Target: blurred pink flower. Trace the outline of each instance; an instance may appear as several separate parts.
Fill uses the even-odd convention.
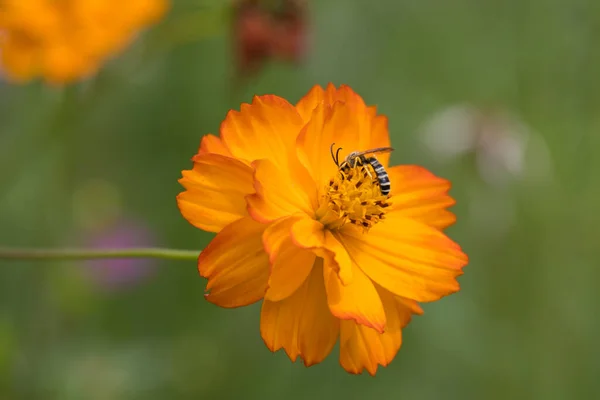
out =
[[[112,290],[130,287],[138,284],[152,275],[157,267],[154,259],[144,259],[127,258],[123,259],[102,259],[85,262],[86,273],[93,282],[103,289]],[[98,249],[114,249],[132,247],[145,247],[152,246],[155,242],[154,234],[142,223],[128,219],[119,219],[106,227],[93,232],[86,238],[87,246]]]

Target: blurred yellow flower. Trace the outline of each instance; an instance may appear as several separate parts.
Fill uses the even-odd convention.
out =
[[[0,0],[0,51],[3,74],[13,81],[23,82],[40,76],[50,83],[62,84],[88,76],[96,71],[104,61],[124,48],[137,31],[158,20],[165,13],[168,0]]]
[[[251,104],[242,104],[240,112],[231,110],[220,127],[220,137],[209,135],[203,138],[192,170],[184,171],[180,183],[187,189],[176,197],[181,214],[195,227],[218,233],[197,260],[200,274],[208,279],[206,300],[223,307],[244,306],[263,299],[260,328],[263,339],[271,352],[283,348],[293,362],[299,355],[307,366],[323,361],[340,339],[340,363],[349,373],[360,373],[365,369],[374,376],[379,365],[387,366],[400,348],[402,328],[408,324],[412,315],[423,312],[417,302],[431,302],[460,289],[456,280],[467,263],[467,256],[441,230],[455,222],[455,216],[445,209],[455,203],[447,193],[451,184],[416,165],[388,167],[389,154],[378,155],[378,159],[388,171],[392,193],[383,196],[374,171],[368,163],[340,170],[330,152],[331,144],[342,147],[340,161],[351,151],[390,146],[387,118],[379,114],[348,87],[329,85],[325,90],[317,85],[295,106],[274,95],[256,96]]]

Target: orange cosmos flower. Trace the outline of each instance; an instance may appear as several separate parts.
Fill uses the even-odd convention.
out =
[[[386,116],[379,115],[348,87],[329,85],[325,91],[317,85],[295,106],[274,95],[256,96],[251,104],[243,104],[240,112],[230,111],[221,126],[220,137],[209,135],[203,138],[192,170],[184,171],[180,183],[187,189],[177,197],[180,212],[195,227],[218,233],[198,259],[199,273],[208,279],[206,300],[223,307],[244,306],[263,299],[260,328],[262,336],[271,352],[283,348],[292,361],[301,356],[307,366],[321,362],[340,339],[340,364],[350,373],[360,373],[365,369],[374,376],[379,365],[387,366],[400,348],[403,330],[413,315],[423,313],[417,302],[431,302],[460,289],[456,280],[467,262],[467,255],[440,230],[454,223],[456,217],[445,209],[454,203],[447,193],[450,183],[415,165],[388,167],[389,153],[377,157],[387,170],[391,184],[391,195],[382,195],[374,172],[368,164],[340,169],[332,159],[330,148],[333,143],[341,147],[340,160],[350,152],[390,146]]]
[[[0,0],[0,52],[3,72],[13,81],[25,81],[40,76],[53,83],[65,83],[92,74],[108,58],[122,49],[137,31],[160,18],[166,10],[167,0]]]

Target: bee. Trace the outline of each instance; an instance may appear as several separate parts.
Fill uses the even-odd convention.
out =
[[[393,151],[394,149],[390,147],[381,147],[363,151],[354,151],[347,155],[345,159],[340,164],[339,157],[339,153],[342,149],[340,146],[337,150],[334,156],[333,148],[336,143],[333,143],[330,149],[331,155],[336,165],[342,171],[359,166],[367,164],[371,165],[377,176],[377,180],[379,184],[382,195],[388,195],[391,188],[389,177],[387,172],[375,156],[368,157],[367,154],[385,153]],[[369,169],[365,169],[371,180],[373,178]]]

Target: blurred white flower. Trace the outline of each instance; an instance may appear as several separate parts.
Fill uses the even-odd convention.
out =
[[[542,182],[552,178],[551,157],[547,146],[542,136],[534,132],[516,116],[502,110],[487,110],[468,105],[455,105],[442,110],[431,117],[421,129],[421,136],[424,144],[440,161],[446,162],[470,153],[475,155],[476,165],[479,174],[489,185],[502,186],[516,180],[522,180]]]

